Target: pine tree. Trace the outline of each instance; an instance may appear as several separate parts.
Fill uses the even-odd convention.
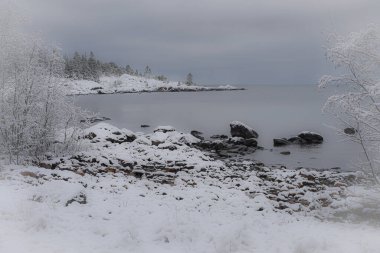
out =
[[[144,73],[144,77],[148,77],[149,78],[151,76],[152,72],[149,66],[146,66],[145,69]]]
[[[89,76],[88,76],[90,80],[97,81],[95,82],[99,81],[99,68],[96,61],[95,56],[93,52],[90,52],[90,56],[88,60]]]
[[[126,73],[130,75],[133,75],[134,73],[134,71],[130,65],[127,65],[126,68]]]
[[[77,52],[75,52],[73,57],[71,66],[72,68],[72,78],[77,79],[82,79],[81,68],[82,70],[81,58],[80,54]]]
[[[186,78],[186,82],[185,82],[187,86],[193,85],[193,75],[190,73],[189,73]]]

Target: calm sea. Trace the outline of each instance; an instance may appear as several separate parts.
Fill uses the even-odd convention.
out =
[[[77,96],[77,103],[84,108],[110,118],[109,122],[121,128],[127,128],[133,131],[148,132],[153,130],[157,125],[172,125],[178,130],[186,132],[197,130],[203,132],[206,136],[229,133],[229,122],[239,120],[253,127],[259,134],[259,145],[263,146],[266,150],[256,152],[252,157],[268,164],[283,164],[289,167],[300,167],[327,168],[340,167],[345,170],[352,170],[360,152],[359,148],[336,133],[333,127],[337,126],[337,120],[321,112],[323,105],[331,91],[322,91],[312,85],[284,85],[280,86],[268,85],[245,86],[246,90],[242,91],[208,92],[154,93],[102,95]],[[314,131],[323,135],[325,142],[321,145],[308,148],[293,146],[273,148],[273,138],[290,137],[304,130]],[[149,124],[151,128],[140,129],[140,124]],[[291,151],[290,155],[286,156],[279,154],[283,151]]]

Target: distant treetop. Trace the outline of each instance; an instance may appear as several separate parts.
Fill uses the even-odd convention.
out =
[[[103,62],[96,58],[92,51],[88,56],[86,53],[82,54],[75,52],[71,58],[66,56],[65,59],[65,76],[68,78],[78,80],[89,80],[99,82],[99,78],[102,76],[118,76],[126,74],[137,76],[142,76],[149,78],[154,78],[161,81],[167,81],[167,77],[163,75],[152,76],[152,71],[150,67],[146,66],[143,75],[137,69],[135,70],[129,65],[123,67],[113,62]]]

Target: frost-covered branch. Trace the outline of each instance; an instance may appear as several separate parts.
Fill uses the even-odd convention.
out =
[[[13,15],[0,15],[0,107],[1,111],[0,118],[0,144],[1,150],[9,155],[11,162],[18,163],[27,157],[40,158],[51,152],[60,153],[69,152],[78,140],[76,134],[80,126],[80,109],[66,96],[67,92],[63,80],[64,62],[60,49],[45,43],[38,37],[26,34],[20,30]],[[65,138],[60,138],[63,131],[67,132],[70,128],[71,134]]]
[[[327,57],[336,67],[344,70],[346,74],[338,76],[323,76],[320,80],[319,87],[324,88],[330,85],[334,85],[339,86],[342,90],[341,94],[331,96],[327,101],[323,110],[332,114],[341,121],[344,127],[349,127],[355,129],[354,134],[350,133],[345,134],[354,142],[361,146],[363,152],[363,156],[366,162],[361,164],[361,168],[372,176],[377,183],[379,183],[380,165],[379,161],[380,155],[380,51],[380,34],[378,28],[374,25],[370,25],[364,31],[357,33],[352,33],[346,37],[331,35],[328,40]]]

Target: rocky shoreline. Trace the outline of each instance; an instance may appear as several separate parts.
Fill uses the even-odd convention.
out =
[[[261,211],[268,208],[272,211],[291,213],[304,213],[324,219],[333,217],[335,213],[342,212],[350,207],[346,198],[355,198],[349,190],[352,186],[369,184],[371,180],[361,172],[345,172],[338,170],[315,170],[303,168],[295,169],[289,169],[282,165],[269,166],[257,161],[247,160],[244,156],[255,151],[260,148],[257,141],[258,135],[253,129],[240,122],[231,122],[231,137],[220,135],[207,139],[203,138],[200,132],[194,131],[190,134],[179,132],[171,126],[164,126],[158,127],[150,134],[134,133],[126,129],[120,129],[106,123],[99,123],[85,130],[82,139],[85,150],[70,157],[64,157],[35,163],[35,166],[47,169],[52,171],[51,177],[55,180],[69,180],[69,178],[62,176],[60,172],[69,172],[83,177],[88,176],[98,178],[98,180],[107,175],[118,177],[132,178],[136,180],[146,180],[156,184],[155,188],[160,189],[162,185],[188,187],[192,188],[204,185],[221,189],[241,191],[255,201],[262,203],[257,210]],[[22,171],[24,177],[40,180],[43,176],[30,171]]]
[[[244,88],[240,88],[229,85],[223,85],[214,87],[210,86],[196,85],[189,85],[179,82],[159,81],[159,80],[135,76],[125,74],[119,77],[115,76],[107,77],[101,77],[98,83],[97,82],[86,80],[65,80],[65,85],[69,91],[69,95],[85,95],[108,94],[140,93],[172,92],[194,92],[217,91],[234,91],[245,90]]]

